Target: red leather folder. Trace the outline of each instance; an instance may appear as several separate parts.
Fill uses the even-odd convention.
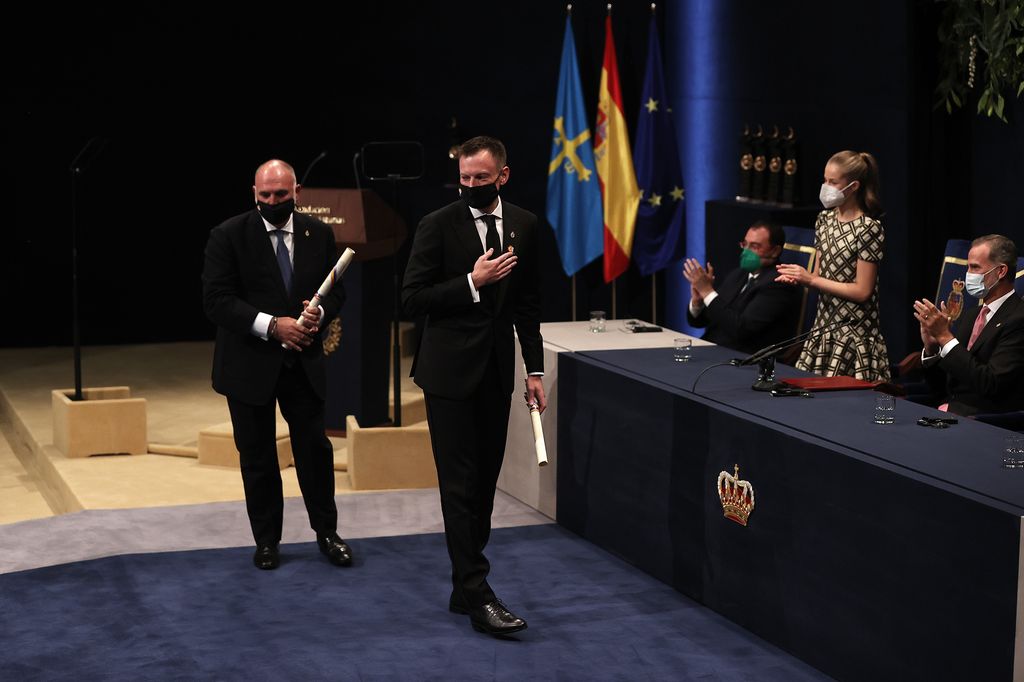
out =
[[[817,376],[813,377],[790,378],[781,379],[781,383],[796,388],[813,391],[856,390],[871,389],[875,387],[877,383],[846,376],[822,377]]]

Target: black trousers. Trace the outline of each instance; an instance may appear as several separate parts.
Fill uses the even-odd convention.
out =
[[[329,535],[337,529],[337,510],[334,497],[335,489],[333,448],[325,433],[324,416],[324,402],[313,390],[300,363],[296,362],[289,366],[283,366],[276,386],[275,397],[265,405],[250,405],[228,398],[236,448],[240,454],[240,465],[245,493],[247,510],[254,538],[257,544],[277,544],[281,540],[283,517],[283,493],[275,441],[276,403],[280,404],[282,415],[288,424],[297,477],[312,529],[319,535]]]
[[[489,539],[495,489],[504,454],[511,396],[501,391],[496,360],[492,357],[482,382],[473,395],[464,400],[454,400],[427,393],[425,399],[433,452],[438,475],[447,546],[452,566],[453,599],[471,607],[493,600],[495,596],[487,581],[490,565],[483,552]]]

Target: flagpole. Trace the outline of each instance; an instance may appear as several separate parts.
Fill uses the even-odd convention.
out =
[[[618,282],[617,278],[611,281],[611,318],[616,320],[615,311],[615,294],[618,290]],[[609,1],[608,6],[608,16],[611,16],[611,4]]]
[[[651,274],[651,285],[652,307],[651,309],[652,313],[651,320],[652,324],[657,324],[656,313],[657,287],[656,282],[657,272]]]
[[[577,319],[576,314],[577,307],[576,296],[576,276],[575,272],[572,276],[571,295],[571,318],[574,323]]]
[[[617,279],[612,281],[612,312],[611,319],[617,319]]]

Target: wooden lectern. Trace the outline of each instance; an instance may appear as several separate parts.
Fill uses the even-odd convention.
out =
[[[348,246],[356,252],[354,261],[343,277],[347,298],[338,319],[323,331],[327,370],[326,427],[331,432],[344,432],[347,414],[354,415],[361,425],[372,426],[388,422],[390,325],[394,312],[395,289],[393,257],[406,239],[407,229],[401,217],[372,190],[313,188],[303,187],[296,201],[296,211],[318,219],[332,228],[340,252]]]

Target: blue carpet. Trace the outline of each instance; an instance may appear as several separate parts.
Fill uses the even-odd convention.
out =
[[[178,679],[185,680],[426,679],[817,680],[825,676],[560,527],[547,525],[494,530],[488,553],[495,569],[492,584],[503,600],[528,620],[529,628],[514,639],[499,640],[473,632],[466,617],[447,613],[448,563],[443,537],[437,533],[354,541],[356,566],[338,570],[326,562],[312,544],[283,545],[281,569],[267,573],[252,568],[250,548],[125,555],[0,575],[0,670],[4,679]]]

